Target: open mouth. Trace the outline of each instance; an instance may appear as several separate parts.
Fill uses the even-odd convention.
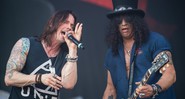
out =
[[[122,30],[121,28],[122,32],[128,32],[128,28],[122,28]]]
[[[66,32],[62,31],[60,32],[65,35]]]

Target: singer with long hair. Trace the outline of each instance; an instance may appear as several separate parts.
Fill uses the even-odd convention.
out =
[[[52,99],[57,98],[59,94],[59,90],[62,88],[68,89],[72,89],[75,85],[77,81],[77,63],[78,59],[77,48],[76,44],[70,40],[67,35],[69,34],[73,36],[76,40],[80,41],[82,33],[82,23],[76,23],[77,20],[75,15],[72,11],[68,10],[64,10],[62,11],[57,11],[48,21],[42,34],[38,37],[23,37],[18,40],[13,47],[9,58],[6,67],[5,82],[7,86],[12,86],[11,92],[9,98],[10,99],[45,99],[43,98]],[[61,32],[66,32],[64,33]]]

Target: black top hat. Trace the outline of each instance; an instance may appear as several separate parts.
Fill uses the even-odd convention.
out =
[[[107,14],[107,17],[110,19],[114,17],[115,16],[122,15],[123,14],[127,14],[128,13],[137,15],[143,18],[145,15],[144,11],[139,9],[137,9],[138,1],[139,0],[112,0],[114,11]]]

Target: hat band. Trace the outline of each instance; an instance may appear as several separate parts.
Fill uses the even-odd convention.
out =
[[[129,10],[134,8],[130,7],[126,7],[128,8],[121,6],[123,7],[115,8],[114,12],[115,10],[116,12],[119,11],[123,11],[129,9]]]

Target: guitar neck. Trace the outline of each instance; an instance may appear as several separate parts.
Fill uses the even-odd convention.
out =
[[[144,76],[140,82],[141,83],[137,86],[139,87],[145,85],[152,73],[149,68],[148,70],[145,74]],[[136,94],[136,90],[134,90],[133,94],[127,99],[136,99],[138,96],[138,94]]]
[[[149,68],[148,70],[145,74],[141,81],[141,85],[145,85],[148,80],[150,77],[152,73]]]

